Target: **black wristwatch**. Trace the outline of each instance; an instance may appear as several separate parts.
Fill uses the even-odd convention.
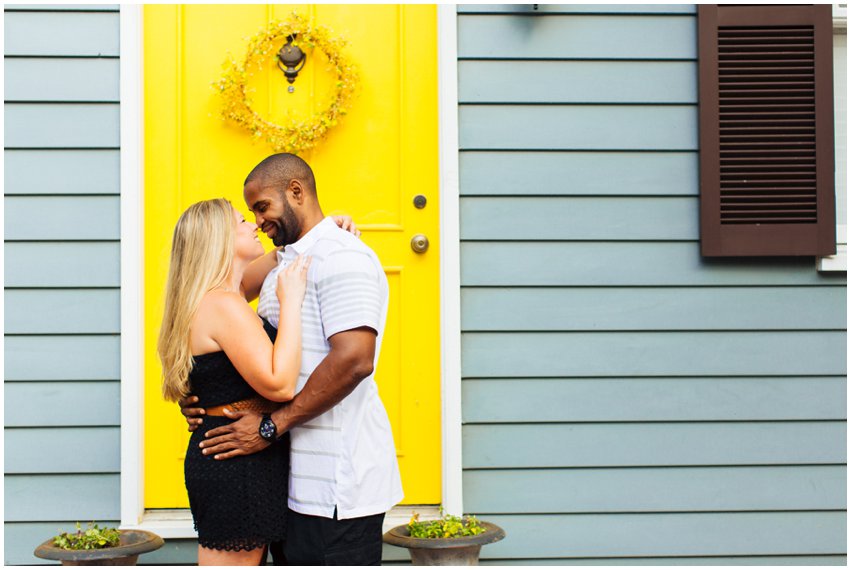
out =
[[[272,419],[270,414],[263,414],[259,427],[259,435],[265,440],[271,443],[277,442],[276,441],[277,426]]]

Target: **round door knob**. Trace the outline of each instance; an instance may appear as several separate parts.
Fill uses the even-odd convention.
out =
[[[411,240],[411,247],[413,251],[420,254],[426,252],[429,246],[429,240],[425,235],[421,234],[415,234]]]

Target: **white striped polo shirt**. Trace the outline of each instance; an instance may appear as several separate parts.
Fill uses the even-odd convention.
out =
[[[299,513],[332,518],[336,507],[338,519],[348,519],[386,512],[400,501],[403,496],[393,437],[386,411],[379,397],[373,374],[362,380],[352,393],[331,409],[291,431],[291,459],[289,483],[289,507]],[[355,236],[339,228],[330,217],[320,222],[298,241],[278,253],[279,265],[265,278],[258,305],[258,314],[278,326],[280,307],[275,293],[277,273],[300,255],[312,256],[307,289],[302,309],[302,361],[295,393],[301,391],[312,372],[331,350],[328,339],[336,333],[365,326],[377,331],[375,359],[377,365],[387,313],[389,288],[385,274],[375,253]]]

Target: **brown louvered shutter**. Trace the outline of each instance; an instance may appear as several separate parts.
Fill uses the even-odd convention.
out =
[[[699,80],[701,251],[704,256],[800,256],[829,255],[835,252],[832,43],[831,5],[701,5],[698,10],[699,26]]]

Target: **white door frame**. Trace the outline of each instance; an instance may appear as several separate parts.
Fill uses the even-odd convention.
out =
[[[143,322],[144,280],[143,167],[144,131],[142,6],[121,4],[120,15],[121,251],[121,528],[140,528],[156,532],[164,538],[192,538],[196,536],[188,510],[144,512],[144,393]],[[460,262],[457,65],[457,18],[455,5],[439,5],[437,9],[438,29],[438,67],[440,218],[441,355],[442,503],[448,513],[459,514],[463,512],[462,483],[460,289]],[[386,518],[385,526],[405,523],[411,509],[403,509]]]

